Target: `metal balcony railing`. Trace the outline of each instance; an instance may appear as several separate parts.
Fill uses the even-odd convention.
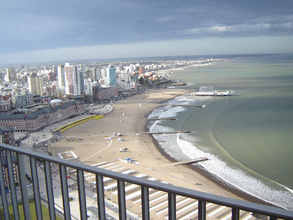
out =
[[[20,212],[17,204],[22,203],[24,219],[29,220],[33,214],[36,215],[38,220],[43,219],[54,219],[62,214],[64,219],[86,219],[91,218],[88,213],[90,208],[87,205],[89,192],[94,193],[97,213],[96,219],[141,219],[145,220],[150,219],[157,219],[152,216],[150,201],[151,191],[155,190],[166,195],[166,219],[175,220],[179,203],[176,203],[176,198],[183,198],[191,199],[196,211],[196,217],[184,219],[196,219],[203,220],[207,218],[207,209],[210,204],[214,204],[230,208],[230,214],[227,219],[237,220],[242,218],[241,214],[243,211],[255,214],[262,215],[261,219],[293,219],[293,212],[274,207],[222,197],[175,186],[128,175],[82,164],[70,162],[21,148],[0,144],[1,163],[0,172],[1,208],[5,220],[11,219],[8,209],[12,209],[14,219],[20,219]],[[139,189],[139,197],[140,203],[138,212],[133,214],[128,209],[126,197],[126,191],[130,189],[129,184],[135,184]],[[68,173],[73,171],[76,175],[75,183],[77,187],[76,191],[78,195],[77,207],[80,216],[74,217],[72,214],[73,208],[71,202],[72,198],[69,195],[70,188],[74,182],[68,178]],[[116,204],[105,198],[105,188],[104,183],[110,178],[116,182],[117,194],[117,199]],[[90,174],[95,176],[95,183],[89,191],[89,186],[85,180],[85,173]],[[49,212],[49,217],[45,217],[42,208],[43,204],[47,207]],[[31,202],[35,203],[33,212],[29,206]],[[58,190],[60,193],[60,198],[55,197]],[[116,217],[111,214],[116,212]],[[255,217],[255,219],[260,219],[260,217]]]

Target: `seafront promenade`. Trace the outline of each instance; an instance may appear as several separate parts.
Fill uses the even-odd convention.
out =
[[[100,110],[95,112],[101,115],[97,117],[97,116],[89,114],[83,114],[67,119],[57,122],[46,127],[40,130],[41,131],[27,133],[18,133],[16,138],[18,139],[22,139],[25,134],[27,135],[27,137],[21,141],[20,145],[23,146],[28,146],[43,147],[48,144],[52,141],[56,141],[57,135],[56,137],[56,132],[62,131],[61,133],[65,131],[70,126],[78,126],[77,122],[83,123],[87,120],[98,119],[104,115],[108,114],[113,110],[113,106],[109,107],[109,105],[95,105],[91,108],[94,108]]]

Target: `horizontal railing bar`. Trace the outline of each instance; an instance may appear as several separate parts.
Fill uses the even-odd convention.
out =
[[[274,217],[293,219],[293,212],[272,206],[258,204],[246,201],[238,200],[230,198],[214,195],[207,193],[175,186],[158,182],[143,179],[107,170],[101,168],[93,167],[84,164],[65,161],[55,157],[53,157],[29,150],[15,147],[4,144],[0,144],[0,148],[12,151],[17,152],[35,157],[41,160],[45,160],[56,163],[62,164],[69,167],[76,169],[81,169],[85,171],[119,180],[125,181],[131,183],[140,185],[166,192],[172,192],[176,194],[192,198],[199,200],[204,200],[207,202],[213,203],[226,206],[233,208],[238,208],[245,211],[254,212],[262,214],[269,216],[276,216]]]

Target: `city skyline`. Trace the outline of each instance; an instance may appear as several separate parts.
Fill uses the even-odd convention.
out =
[[[131,0],[123,1],[111,1],[88,2],[86,4],[82,1],[60,1],[41,2],[34,0],[27,0],[20,2],[15,1],[4,2],[0,10],[1,25],[5,33],[1,38],[0,64],[40,62],[64,60],[71,61],[75,59],[115,58],[159,56],[164,56],[221,54],[282,53],[293,53],[293,1],[253,1],[237,2],[229,0],[225,0],[220,3],[215,1],[171,1],[135,1]]]

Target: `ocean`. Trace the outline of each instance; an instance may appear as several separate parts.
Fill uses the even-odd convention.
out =
[[[189,134],[153,135],[163,150],[176,160],[184,160],[206,156],[209,160],[196,165],[219,180],[253,196],[289,210],[293,210],[293,157],[293,55],[245,55],[247,56],[213,57],[221,59],[211,65],[202,67],[192,67],[179,71],[171,76],[175,79],[185,81],[191,89],[197,90],[201,86],[212,86],[216,89],[226,89],[233,90],[239,95],[226,97],[203,97],[184,95],[171,100],[164,106],[154,110],[148,117],[177,117],[176,121],[162,121],[149,122],[148,126],[150,131],[163,131],[186,130],[193,131]],[[206,105],[206,108],[200,108],[176,106],[170,104]]]

